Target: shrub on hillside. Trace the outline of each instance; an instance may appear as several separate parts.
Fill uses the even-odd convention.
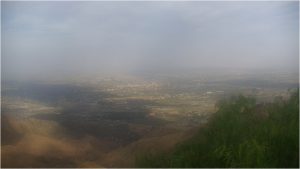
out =
[[[194,137],[178,145],[172,152],[155,154],[145,154],[137,158],[137,165],[140,167],[299,167],[299,90],[292,94],[288,100],[278,99],[273,103],[267,104],[256,104],[255,99],[243,96],[233,97],[230,99],[221,101],[218,105],[219,109],[211,118],[206,127],[201,129]]]

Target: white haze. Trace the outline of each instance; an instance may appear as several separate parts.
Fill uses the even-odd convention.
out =
[[[2,77],[10,79],[37,77],[59,77],[92,75],[93,76],[110,73],[129,73],[155,70],[162,72],[168,70],[208,70],[219,69],[223,71],[230,70],[279,70],[291,72],[298,72],[299,38],[299,2],[293,2],[94,2],[2,2]]]

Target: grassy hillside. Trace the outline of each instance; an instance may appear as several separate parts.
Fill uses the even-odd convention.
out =
[[[219,103],[219,109],[210,120],[206,127],[201,128],[195,136],[187,141],[177,145],[175,149],[168,153],[144,154],[137,158],[137,166],[140,167],[299,167],[299,89],[288,100],[276,99],[273,103],[265,104],[257,104],[254,98],[250,98],[242,96],[234,97]]]

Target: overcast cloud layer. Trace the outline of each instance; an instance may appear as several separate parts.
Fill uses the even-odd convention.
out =
[[[299,6],[298,2],[56,2],[2,2],[2,76],[10,78],[53,75],[58,76],[74,74],[94,74],[150,70],[200,68],[225,68],[240,69],[277,68],[290,71],[298,71]]]

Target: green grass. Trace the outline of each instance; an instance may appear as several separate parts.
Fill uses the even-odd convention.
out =
[[[299,89],[287,100],[278,99],[272,103],[259,106],[257,106],[255,99],[243,96],[233,97],[230,99],[224,100],[218,104],[219,109],[210,120],[208,124],[203,128],[191,139],[177,145],[174,150],[168,153],[144,154],[137,158],[137,167],[282,167],[286,168],[291,167],[299,168]]]

